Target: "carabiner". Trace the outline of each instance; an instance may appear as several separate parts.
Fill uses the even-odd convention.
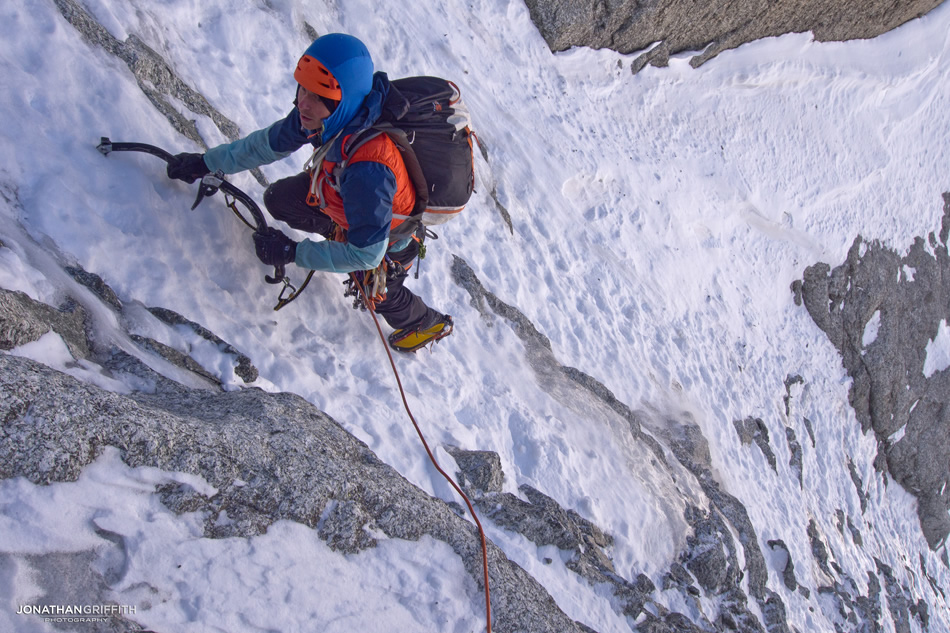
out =
[[[311,270],[299,288],[295,287],[285,275],[281,280],[284,284],[284,286],[279,294],[277,303],[274,308],[274,311],[279,310],[297,298],[300,294],[308,285],[315,271]],[[290,294],[287,295],[288,290]]]

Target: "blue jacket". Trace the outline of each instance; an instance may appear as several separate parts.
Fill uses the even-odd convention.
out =
[[[304,240],[297,245],[295,264],[306,268],[343,273],[376,268],[388,249],[393,200],[397,184],[396,176],[387,166],[373,162],[359,162],[347,167],[347,176],[340,191],[349,227],[347,243]],[[231,174],[274,162],[288,156],[308,143],[316,147],[334,138],[326,159],[339,162],[342,158],[342,142],[346,136],[372,125],[379,118],[391,85],[385,73],[378,72],[373,75],[373,87],[362,103],[348,104],[344,101],[326,121],[324,133],[303,129],[296,105],[286,117],[237,141],[212,148],[205,153],[204,160],[210,170]],[[394,250],[404,247],[405,243],[394,246]]]

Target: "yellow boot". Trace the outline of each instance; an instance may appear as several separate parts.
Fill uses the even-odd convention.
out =
[[[452,319],[449,315],[445,315],[434,324],[424,329],[419,330],[397,329],[389,336],[389,344],[395,350],[403,352],[414,352],[451,334],[454,324]]]

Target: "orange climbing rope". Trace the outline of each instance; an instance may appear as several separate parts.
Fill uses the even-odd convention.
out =
[[[370,307],[368,311],[372,317],[385,349],[396,380],[404,407],[431,461],[437,470],[449,483],[464,501],[477,527],[480,536],[484,579],[486,619],[486,627],[487,633],[491,633],[491,607],[486,537],[483,528],[470,500],[460,487],[440,466],[430,448],[417,422],[410,409],[394,360],[393,356],[374,310]],[[351,277],[358,286],[363,297],[367,296],[358,277],[351,273]]]

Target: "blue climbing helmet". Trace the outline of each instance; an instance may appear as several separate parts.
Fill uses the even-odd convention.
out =
[[[299,60],[294,73],[294,78],[301,86],[323,98],[339,103],[325,122],[321,138],[324,143],[345,126],[357,114],[364,99],[371,91],[373,84],[374,66],[369,51],[359,39],[343,33],[332,33],[317,38],[307,49]]]

